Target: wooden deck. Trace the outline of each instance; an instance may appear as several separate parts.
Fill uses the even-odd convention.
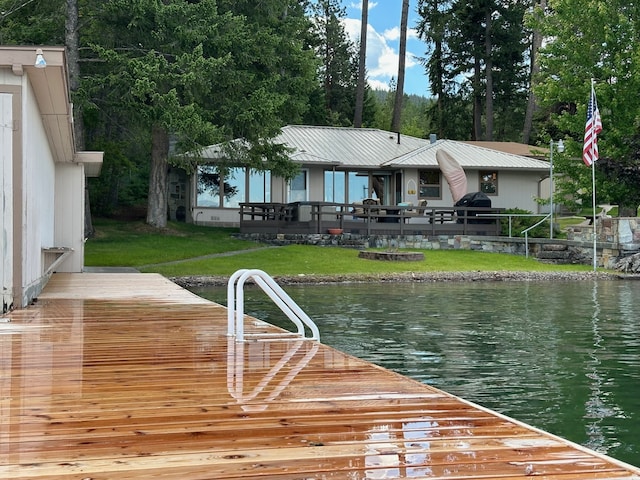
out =
[[[226,336],[226,309],[197,297],[155,274],[55,274],[35,305],[0,318],[0,479],[126,480],[141,479],[380,479],[384,478],[521,479],[536,476],[547,479],[640,479],[639,470],[473,405],[465,401],[311,341],[292,340],[256,341],[238,344]],[[274,328],[254,319],[247,320],[247,332],[270,331]]]
[[[360,205],[356,208],[351,204],[324,202],[302,202],[305,204],[293,203],[240,203],[240,232],[244,234],[327,234],[330,229],[339,229],[345,234],[367,235],[500,235],[501,231],[500,221],[502,209],[486,207],[420,207],[385,205]]]

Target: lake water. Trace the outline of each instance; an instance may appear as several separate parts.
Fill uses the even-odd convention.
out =
[[[398,372],[634,465],[640,465],[640,281],[600,281],[590,280],[577,282],[498,282],[322,285],[286,286],[285,290],[319,326],[322,342],[348,353]],[[248,287],[245,294],[245,313],[289,329],[294,327],[260,290]],[[205,288],[192,291],[207,298],[226,305],[226,288]]]

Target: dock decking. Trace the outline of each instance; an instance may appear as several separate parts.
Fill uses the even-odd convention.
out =
[[[0,317],[0,479],[68,480],[215,479],[247,478],[276,480],[417,478],[476,479],[522,479],[536,476],[547,479],[640,479],[640,469],[624,464],[469,403],[461,399],[311,341],[292,340],[236,342],[226,336],[226,308],[197,297],[155,274],[55,274],[34,306]],[[272,332],[276,327],[248,318],[246,332]]]

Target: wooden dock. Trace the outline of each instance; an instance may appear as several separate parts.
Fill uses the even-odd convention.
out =
[[[64,480],[215,479],[253,478],[274,480],[427,478],[466,479],[640,479],[640,470],[464,401],[446,393],[342,353],[313,341],[291,340],[237,342],[226,336],[226,308],[201,299],[155,274],[55,274],[34,306],[0,317],[0,477],[4,479]],[[277,329],[255,319],[247,319],[246,332],[265,332]]]

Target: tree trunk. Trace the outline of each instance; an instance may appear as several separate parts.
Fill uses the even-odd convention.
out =
[[[442,65],[442,42],[439,38],[434,41],[434,50],[431,61],[435,63],[434,67],[436,74],[429,77],[434,80],[430,91],[437,97],[436,110],[436,116],[437,132],[438,138],[444,138],[444,69]]]
[[[150,171],[148,200],[147,217],[147,223],[156,228],[164,228],[167,224],[168,165],[169,137],[165,128],[154,124],[152,131],[151,170]]]
[[[533,119],[534,114],[537,109],[537,104],[533,89],[535,79],[539,73],[540,69],[538,61],[538,52],[542,45],[542,36],[538,30],[534,30],[532,38],[531,53],[530,55],[531,59],[529,86],[529,94],[523,129],[523,134],[522,139],[523,143],[528,144],[531,138]],[[538,7],[543,13],[546,9],[546,0],[539,0]]]
[[[474,65],[473,88],[472,86],[473,94],[473,127],[472,140],[481,140],[481,119],[482,115],[481,106],[481,69],[480,60],[477,56],[474,60]]]
[[[360,128],[362,125],[364,98],[366,75],[366,42],[368,23],[368,0],[362,0],[362,6],[361,27],[358,64],[358,75],[356,91],[356,99],[354,117],[354,127]]]
[[[79,41],[78,18],[79,13],[78,6],[78,0],[66,0],[65,42],[67,58],[67,63],[69,75],[69,83],[71,92],[74,93],[79,89],[80,83],[79,48]],[[84,137],[82,125],[82,113],[79,105],[74,104],[73,117],[74,115],[74,129],[76,148],[80,151],[84,150]]]
[[[66,0],[65,41],[70,89],[72,94],[76,92],[80,86],[79,43],[79,13],[78,0]],[[84,151],[85,145],[82,109],[80,103],[76,102],[73,109],[73,125],[76,151]],[[95,232],[92,221],[88,188],[85,184],[85,190],[84,195],[85,199],[84,216],[84,234],[85,238],[92,238]]]
[[[485,18],[485,78],[486,82],[485,99],[485,140],[489,141],[493,141],[493,78],[492,74],[493,70],[491,34],[492,25],[491,12],[487,12]]]
[[[400,133],[402,107],[404,92],[405,66],[406,58],[406,51],[407,29],[408,18],[409,0],[403,0],[402,4],[401,25],[399,52],[398,78],[395,98],[391,131]]]

